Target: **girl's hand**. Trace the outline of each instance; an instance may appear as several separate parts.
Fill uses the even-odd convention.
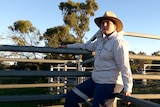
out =
[[[131,96],[131,93],[129,92],[124,92],[124,95],[127,96]],[[125,104],[130,105],[131,103],[132,102],[127,102],[129,101],[125,102]]]

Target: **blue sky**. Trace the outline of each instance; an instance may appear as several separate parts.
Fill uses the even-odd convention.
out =
[[[98,31],[98,27],[96,26],[94,22],[94,18],[98,17],[103,15],[106,10],[109,10],[115,12],[118,18],[119,17],[123,22],[124,26],[123,31],[131,32],[135,32],[147,34],[160,35],[160,11],[159,13],[160,8],[159,3],[160,5],[160,0],[153,0],[155,1],[149,0],[96,0],[97,4],[98,2],[99,9],[95,12],[95,16],[90,18],[90,31],[86,33],[85,38],[88,38],[88,40]],[[1,5],[0,14],[0,35],[2,35],[7,31],[7,27],[11,25],[13,25],[14,22],[18,20],[29,20],[36,28],[40,30],[42,34],[46,31],[47,28],[55,27],[56,26],[63,25],[63,17],[60,10],[59,10],[58,6],[60,2],[66,2],[69,0],[1,0],[0,3]],[[147,53],[147,55],[149,55],[154,52],[160,50],[160,41],[158,40],[144,39],[133,37],[125,37],[127,36],[123,37],[130,43],[130,50],[135,52],[137,53],[141,51]],[[85,0],[72,0],[75,2],[79,1],[81,2],[85,2]]]

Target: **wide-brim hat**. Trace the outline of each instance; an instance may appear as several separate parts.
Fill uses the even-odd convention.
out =
[[[118,18],[116,17],[115,13],[114,13],[110,11],[106,11],[104,15],[101,17],[94,18],[96,19],[94,20],[98,27],[100,28],[101,24],[101,21],[105,19],[111,20],[112,21],[116,24],[117,28],[116,27],[117,32],[119,32],[123,29],[123,25],[122,21]]]

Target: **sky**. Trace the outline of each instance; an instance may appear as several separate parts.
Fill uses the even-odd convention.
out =
[[[122,21],[124,26],[123,29],[124,32],[133,32],[147,34],[155,35],[160,36],[160,11],[159,13],[160,8],[159,3],[160,5],[160,0],[153,0],[155,1],[149,0],[96,0],[97,4],[98,4],[99,8],[95,13],[95,16],[91,17],[90,18],[90,26],[89,24],[90,30],[85,34],[84,41],[90,40],[89,39],[100,29],[95,25],[94,20],[95,18],[103,15],[105,11],[113,11],[117,16]],[[33,25],[35,27],[40,30],[41,34],[43,34],[46,30],[46,29],[54,27],[63,25],[64,23],[62,14],[58,6],[59,6],[60,2],[66,2],[69,0],[1,0],[0,3],[1,4],[0,11],[0,35],[6,34],[4,33],[8,31],[8,26],[12,25],[13,27],[13,23],[19,20],[29,20]],[[157,52],[160,48],[160,41],[158,40],[152,39],[148,39],[133,37],[124,36],[124,40],[125,39],[129,42],[130,46],[130,51],[134,51],[135,53],[144,52],[148,55],[150,55],[154,52]],[[73,0],[71,1],[78,2],[84,2],[87,0]]]

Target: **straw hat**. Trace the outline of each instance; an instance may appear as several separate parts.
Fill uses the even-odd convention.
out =
[[[108,19],[114,21],[114,22],[117,26],[116,30],[118,31],[116,32],[120,32],[123,28],[123,25],[121,20],[118,18],[116,16],[113,12],[109,11],[106,11],[104,15],[101,17],[94,18],[96,19],[94,20],[98,27],[100,27],[102,19],[103,20],[104,19]]]

